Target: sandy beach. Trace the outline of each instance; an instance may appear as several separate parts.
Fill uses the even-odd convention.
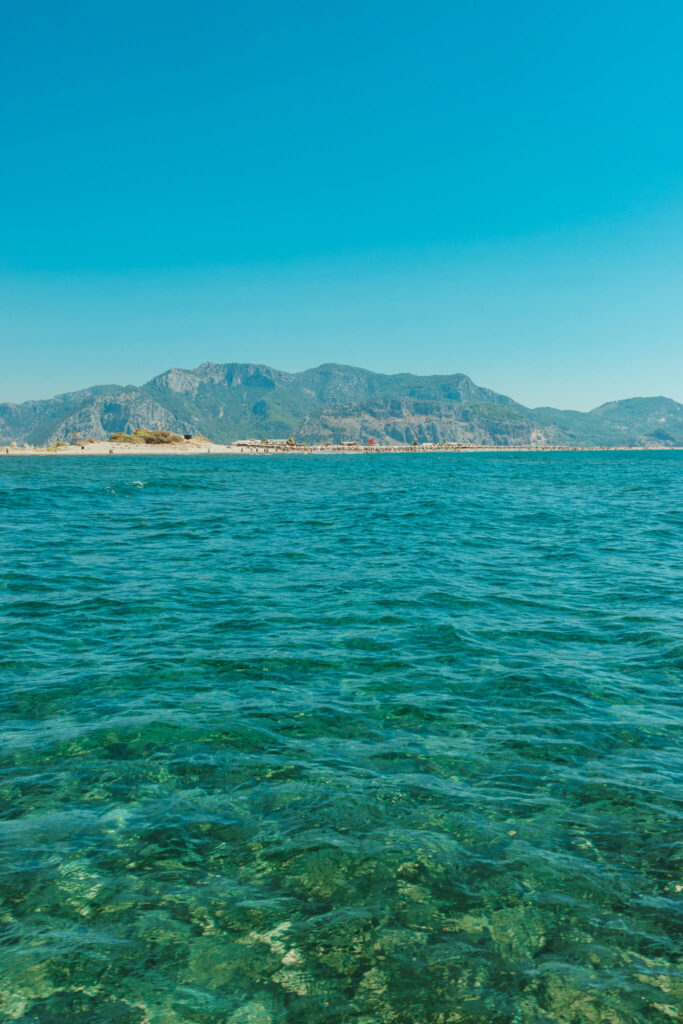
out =
[[[301,445],[294,446],[236,443],[224,445],[212,442],[188,440],[180,444],[133,444],[105,441],[98,441],[85,444],[66,444],[46,446],[0,447],[0,458],[35,456],[54,457],[133,456],[169,456],[223,455],[254,456],[339,455],[412,454],[439,453],[463,454],[480,452],[631,451],[669,451],[682,449],[664,446],[647,448],[640,446],[603,447],[521,446],[493,446],[461,445],[448,443],[409,445],[400,444],[392,445],[335,444]]]

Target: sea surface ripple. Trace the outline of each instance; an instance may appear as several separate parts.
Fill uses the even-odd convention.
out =
[[[4,458],[0,466],[1,546],[0,1019],[28,1024],[352,1024],[610,1024],[669,1023],[683,1016],[682,912],[683,758],[683,452],[249,457]]]

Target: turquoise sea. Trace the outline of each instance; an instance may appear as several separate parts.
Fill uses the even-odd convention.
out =
[[[670,1024],[683,1016],[683,452],[386,455],[382,456],[11,458],[0,459],[0,702],[0,1020],[36,1024],[577,1024]]]

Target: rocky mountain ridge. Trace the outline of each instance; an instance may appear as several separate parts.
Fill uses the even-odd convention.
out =
[[[529,409],[510,398],[475,384],[464,374],[421,376],[410,374],[387,375],[340,364],[328,364],[293,374],[263,365],[207,362],[193,369],[172,368],[141,386],[99,386],[41,401],[0,404],[0,443],[42,444],[71,439],[75,435],[105,440],[111,433],[146,428],[205,435],[222,444],[244,437],[294,437],[311,443],[374,438],[379,442],[445,441],[484,444],[624,445],[669,447],[683,445],[683,405],[664,397],[626,399],[607,403],[587,413],[547,408]]]

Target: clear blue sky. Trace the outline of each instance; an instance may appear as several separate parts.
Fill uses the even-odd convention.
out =
[[[0,17],[0,346],[0,401],[36,398],[98,382],[139,383],[172,365],[192,366],[202,361],[256,361],[294,370],[330,360],[386,371],[463,372],[528,404],[583,408],[634,394],[666,394],[683,402],[683,6],[678,2],[413,2],[265,2],[40,2],[5,0]]]

